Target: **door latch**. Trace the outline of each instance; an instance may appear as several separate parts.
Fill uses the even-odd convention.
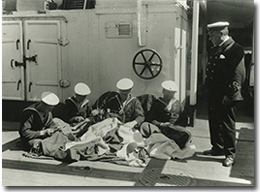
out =
[[[37,62],[37,54],[33,55],[35,56],[28,57],[24,56],[24,61],[31,61],[37,63],[35,64],[39,64]]]
[[[15,61],[15,67],[22,66],[24,66],[24,63],[19,62]]]

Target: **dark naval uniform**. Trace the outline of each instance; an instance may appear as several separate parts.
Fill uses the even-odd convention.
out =
[[[121,121],[124,123],[130,122],[134,120],[138,121],[137,122],[137,125],[134,127],[139,127],[144,120],[144,112],[140,102],[139,99],[130,95],[129,96],[125,103],[122,102],[120,96],[121,95],[116,95],[116,96],[109,100],[104,107],[105,112],[106,111],[110,111],[111,112],[109,113],[116,114],[120,121]]]
[[[176,143],[181,149],[185,147],[187,143],[190,139],[191,135],[189,131],[184,128],[187,124],[187,118],[181,115],[183,110],[180,101],[176,99],[173,99],[168,103],[164,102],[162,97],[161,97],[156,100],[153,103],[149,112],[148,121],[149,122],[153,124],[153,121],[163,122],[161,123],[171,122],[171,125],[165,127],[160,125],[156,126],[152,126],[152,125],[146,123],[142,124],[140,131],[145,138],[147,138],[153,133],[160,132],[170,139],[174,140]],[[169,109],[168,106],[170,104],[171,107]]]
[[[88,104],[88,100],[87,99],[80,103],[77,103],[74,96],[73,97],[69,97],[65,102],[66,106],[66,112],[67,116],[66,121],[67,119],[68,123],[72,124],[72,126],[74,126],[79,123],[76,119],[77,116],[80,116],[84,118],[84,119],[90,116],[91,110],[91,109]]]
[[[53,121],[52,113],[50,112],[46,113],[42,113],[37,110],[36,107],[38,103],[30,106],[24,109],[21,114],[20,123],[20,128],[19,132],[21,139],[23,147],[26,150],[30,150],[34,143],[47,137],[48,136],[42,135],[41,136],[40,131],[43,130],[50,128],[55,129],[53,130],[57,129],[57,127]]]
[[[215,151],[223,151],[226,157],[231,156],[234,158],[236,150],[235,147],[235,127],[236,117],[235,115],[236,101],[240,101],[243,100],[241,93],[241,87],[245,79],[245,75],[244,54],[243,48],[238,44],[230,37],[220,46],[218,45],[211,49],[209,60],[207,67],[205,85],[208,95],[209,124],[212,148]],[[224,97],[228,98],[227,102],[223,102]]]

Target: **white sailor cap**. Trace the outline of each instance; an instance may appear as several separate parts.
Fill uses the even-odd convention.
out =
[[[79,95],[84,96],[89,95],[91,92],[90,88],[84,83],[80,82],[76,84],[74,88],[75,93]]]
[[[133,87],[134,83],[131,79],[127,78],[123,78],[119,80],[116,85],[119,90],[123,90],[124,91],[129,90]]]
[[[54,106],[58,104],[59,102],[59,98],[54,93],[50,92],[43,92],[41,96],[41,101],[46,104],[52,106]]]
[[[174,92],[178,91],[178,87],[176,83],[174,81],[170,80],[167,80],[163,82],[162,85],[163,89],[170,91],[174,91]]]
[[[229,26],[229,22],[223,21],[218,22],[212,23],[207,25],[208,30],[217,31],[224,29],[224,28]]]

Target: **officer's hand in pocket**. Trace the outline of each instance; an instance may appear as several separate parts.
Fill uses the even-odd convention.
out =
[[[225,95],[222,101],[222,103],[224,106],[228,106],[233,104],[233,101],[230,99]]]

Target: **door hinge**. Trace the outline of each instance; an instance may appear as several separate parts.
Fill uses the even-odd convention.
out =
[[[72,83],[68,80],[64,79],[60,79],[59,83],[60,87],[65,88],[69,87],[71,84]]]
[[[62,38],[58,39],[58,41],[59,45],[64,46],[68,45],[70,42],[69,40],[64,38]]]

